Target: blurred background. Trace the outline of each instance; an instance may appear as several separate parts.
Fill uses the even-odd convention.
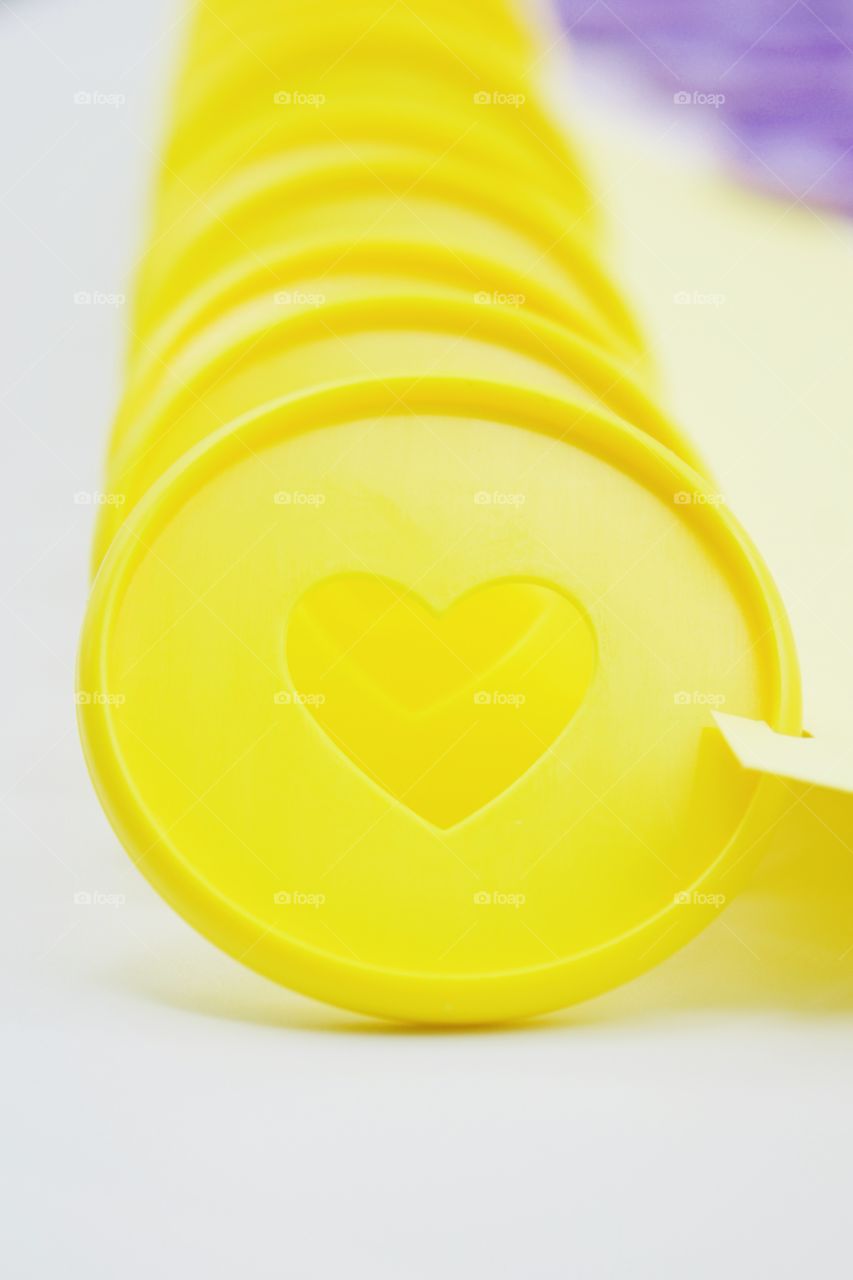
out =
[[[853,7],[841,0],[693,0],[689,5],[668,0],[559,0],[560,19],[586,61],[636,100],[705,108],[707,134],[744,179],[778,193],[853,212]]]

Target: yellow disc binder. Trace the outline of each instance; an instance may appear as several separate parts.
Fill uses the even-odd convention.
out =
[[[395,1018],[441,1023],[479,1022],[541,1013],[600,992],[658,962],[717,915],[756,859],[759,842],[784,809],[783,783],[740,767],[717,728],[716,710],[795,736],[802,731],[798,668],[784,608],[760,558],[685,438],[660,407],[638,326],[605,264],[593,191],[536,89],[536,47],[503,0],[414,0],[406,5],[211,0],[200,6],[181,75],[141,274],[126,390],[108,456],[108,491],[122,497],[102,510],[80,659],[81,729],[89,767],[108,816],[139,869],[205,936],[266,976],[334,1004]]]

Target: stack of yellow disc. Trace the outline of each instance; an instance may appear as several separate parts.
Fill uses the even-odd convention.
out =
[[[532,387],[590,397],[687,453],[662,413],[648,400],[641,346],[629,311],[597,258],[595,205],[573,151],[540,102],[531,74],[538,61],[531,41],[503,3],[391,5],[372,0],[317,9],[266,3],[200,6],[175,107],[175,124],[159,180],[153,235],[140,273],[129,384],[111,448],[111,484],[128,496],[125,505],[110,507],[97,540],[100,559],[117,524],[161,472],[217,426],[275,396],[358,377],[452,373],[503,378]]]
[[[148,875],[211,938],[269,975],[338,1003],[398,1016],[458,1021],[530,1013],[579,998],[642,969],[708,921],[720,866],[741,865],[776,803],[768,784],[744,781],[708,737],[708,698],[790,729],[799,719],[796,669],[783,613],[755,552],[699,474],[691,448],[654,401],[636,324],[603,264],[595,202],[574,153],[536,91],[537,49],[504,0],[332,0],[311,8],[294,0],[210,0],[198,7],[157,188],[154,223],[139,277],[127,387],[110,446],[106,503],[96,538],[97,577],[81,653],[83,732],[93,774],[113,823]]]

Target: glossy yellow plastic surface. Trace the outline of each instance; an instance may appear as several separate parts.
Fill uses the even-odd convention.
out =
[[[147,328],[152,318],[231,261],[240,247],[260,261],[281,238],[304,236],[310,231],[345,232],[355,241],[375,234],[416,237],[426,244],[451,244],[458,253],[486,244],[495,258],[573,297],[581,296],[589,310],[614,329],[611,342],[638,346],[638,336],[624,302],[580,240],[565,240],[566,220],[572,213],[529,192],[508,190],[498,175],[484,176],[451,155],[429,159],[380,145],[359,156],[351,146],[337,151],[309,149],[295,159],[289,155],[247,166],[218,192],[169,223],[148,256],[138,311],[138,324]]]
[[[470,1021],[536,1012],[586,996],[657,960],[719,909],[718,897],[772,816],[781,784],[755,782],[741,772],[710,727],[709,702],[792,731],[798,718],[796,676],[786,626],[772,587],[741,531],[683,463],[635,430],[556,400],[466,381],[425,379],[419,386],[367,384],[284,401],[225,429],[179,463],[143,500],[117,536],[96,583],[83,648],[81,686],[107,694],[84,709],[88,750],[112,820],[162,893],[214,940],[271,976],[328,1000],[398,1017]]]
[[[230,954],[277,981],[335,1004],[396,1018],[461,1024],[539,1014],[600,992],[654,964],[713,919],[751,866],[762,838],[781,812],[783,784],[743,772],[712,725],[713,708],[800,732],[798,669],[784,611],[761,560],[677,430],[658,407],[634,321],[598,256],[584,181],[540,132],[523,156],[518,145],[526,101],[544,118],[528,71],[536,55],[500,0],[465,5],[426,0],[393,11],[367,2],[307,11],[301,4],[202,4],[176,104],[176,125],[140,286],[139,324],[110,464],[80,662],[81,724],[87,760],[107,814],[136,863],[181,914]],[[349,97],[357,116],[362,95],[424,118],[434,109],[458,118],[460,140],[486,110],[491,140],[509,117],[506,172],[456,165],[413,148],[388,160],[400,140],[378,113],[361,112],[367,134],[318,148],[316,130],[275,125],[280,146],[261,159],[229,150],[226,135],[263,137],[271,79],[293,93]],[[205,146],[232,166],[209,201],[175,194]],[[446,77],[447,52],[424,51],[424,24],[477,68]],[[573,191],[561,230],[554,172],[531,184],[550,164]],[[337,57],[338,44],[374,22],[376,38]],[[263,51],[270,75],[259,73],[245,47]],[[391,44],[402,52],[399,65],[375,55]]]

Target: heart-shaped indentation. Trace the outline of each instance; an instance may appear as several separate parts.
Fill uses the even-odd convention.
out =
[[[287,632],[287,660],[294,687],[332,741],[372,779],[403,804],[436,826],[450,828],[502,793],[546,751],[582,704],[596,666],[596,640],[586,613],[561,590],[536,580],[506,579],[477,586],[441,612],[430,607],[422,597],[395,582],[371,574],[351,573],[325,579],[308,590],[294,606]]]

